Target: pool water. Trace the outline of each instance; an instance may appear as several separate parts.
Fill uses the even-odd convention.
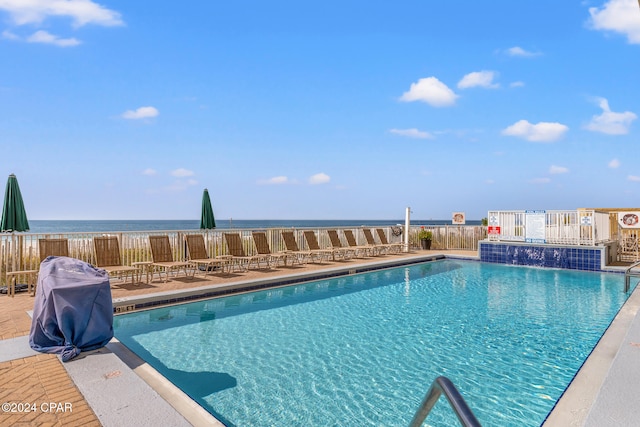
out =
[[[445,375],[456,385],[480,422],[488,426],[537,426],[542,423],[626,299],[622,275],[509,266],[468,261],[445,260],[426,263],[116,316],[113,325],[118,339],[225,424],[229,426],[407,426],[434,378]],[[457,419],[442,396],[424,425],[456,425]]]

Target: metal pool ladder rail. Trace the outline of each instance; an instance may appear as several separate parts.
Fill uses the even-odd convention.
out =
[[[631,277],[633,277],[640,278],[640,271],[634,272],[633,273],[632,269],[638,266],[640,266],[640,261],[637,261],[630,266],[629,266],[625,272],[625,282],[624,291],[625,293],[629,291],[630,289],[630,285]]]
[[[417,427],[421,426],[433,407],[437,402],[441,394],[444,393],[452,408],[456,414],[461,424],[466,427],[482,427],[460,393],[452,382],[447,378],[443,376],[439,376],[432,383],[419,408],[411,422],[410,427]]]

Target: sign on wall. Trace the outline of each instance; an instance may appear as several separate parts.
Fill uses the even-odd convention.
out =
[[[585,226],[591,226],[592,224],[592,216],[581,216],[580,219],[580,225]]]
[[[618,221],[619,225],[623,228],[640,228],[640,212],[634,211],[629,211],[625,212],[618,212]]]
[[[532,243],[546,243],[546,210],[525,210],[525,241]]]
[[[452,215],[452,224],[457,225],[464,225],[465,223],[465,213],[463,212],[453,212]]]

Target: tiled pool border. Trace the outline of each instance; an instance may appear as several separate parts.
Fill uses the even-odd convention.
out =
[[[551,268],[573,269],[596,272],[615,273],[624,273],[623,270],[605,267],[603,263],[606,247],[548,247],[548,245],[537,245],[510,243],[480,242],[479,257],[438,253],[431,255],[421,255],[410,258],[383,261],[370,264],[359,264],[348,267],[342,266],[329,269],[292,275],[291,274],[265,279],[250,279],[189,289],[169,291],[126,298],[117,298],[113,300],[114,314],[120,314],[133,311],[144,310],[162,306],[185,303],[198,300],[225,296],[242,292],[248,292],[344,276],[444,259],[452,259]],[[568,262],[565,266],[551,265],[540,265],[540,258],[536,249],[546,249],[547,253],[559,248],[568,250]],[[520,264],[510,261],[504,256],[499,255],[508,253],[507,248],[496,248],[500,246],[508,246],[517,247],[519,253],[534,254],[533,258],[538,263]],[[588,262],[584,261],[585,251],[591,251],[586,253]],[[583,261],[578,263],[579,257],[583,256]]]
[[[605,258],[608,248],[604,246],[578,246],[539,244],[512,242],[492,242],[484,241],[479,243],[479,256],[481,261],[485,262],[516,265],[591,271],[605,271]]]

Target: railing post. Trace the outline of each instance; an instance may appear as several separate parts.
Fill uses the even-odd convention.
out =
[[[437,402],[443,392],[461,424],[466,427],[481,427],[481,425],[453,383],[447,377],[439,376],[434,381],[430,387],[413,419],[410,424],[410,427],[420,427],[430,412],[433,407]]]
[[[407,207],[406,209],[404,237],[404,253],[408,253],[410,249],[409,244],[410,218],[410,211],[411,213],[410,207]]]
[[[446,235],[445,242],[445,249],[448,250],[450,249],[449,241],[450,239],[450,233],[449,226],[447,225],[445,225],[445,237]]]

